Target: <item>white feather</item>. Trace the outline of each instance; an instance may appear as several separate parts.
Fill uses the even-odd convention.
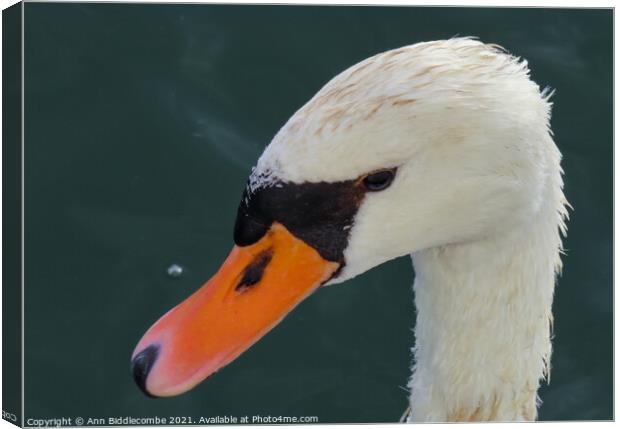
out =
[[[346,265],[337,281],[349,279],[381,263],[404,254],[411,254],[416,273],[415,288],[417,315],[413,375],[410,382],[412,421],[485,420],[535,420],[539,382],[549,373],[551,308],[556,272],[560,269],[561,233],[565,232],[566,204],[563,194],[559,152],[552,139],[549,128],[551,91],[542,91],[530,78],[526,62],[510,56],[499,48],[468,38],[422,43],[379,54],[355,65],[330,81],[284,125],[260,158],[250,180],[251,189],[280,182],[347,181],[379,168],[398,167],[396,178],[387,190],[367,195],[354,221],[345,255]]]

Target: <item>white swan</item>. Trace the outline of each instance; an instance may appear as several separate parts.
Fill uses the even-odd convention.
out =
[[[410,383],[411,421],[535,420],[537,411],[537,388],[549,372],[551,309],[556,274],[560,267],[561,233],[565,233],[566,203],[562,190],[560,154],[550,135],[548,94],[530,80],[527,64],[497,48],[466,37],[407,46],[374,56],[346,70],[329,82],[282,127],[255,166],[238,212],[234,249],[218,273],[201,289],[159,320],[144,336],[133,353],[132,364],[135,380],[148,395],[171,396],[188,390],[246,350],[319,285],[339,283],[395,257],[411,253],[416,275],[414,287],[417,311],[413,373]]]

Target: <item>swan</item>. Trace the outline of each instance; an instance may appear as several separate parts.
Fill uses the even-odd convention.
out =
[[[549,377],[554,284],[561,268],[562,236],[566,234],[567,204],[564,196],[560,153],[550,131],[550,90],[542,90],[530,79],[527,61],[512,56],[501,47],[471,38],[455,38],[416,44],[378,54],[355,65],[333,78],[286,122],[261,155],[251,173],[237,212],[233,249],[217,273],[205,285],[158,320],[142,337],[132,355],[132,371],[137,384],[148,396],[173,396],[187,391],[239,356],[320,286],[341,283],[393,258],[410,254],[413,263],[416,318],[408,421],[525,421],[536,420],[539,384]]]

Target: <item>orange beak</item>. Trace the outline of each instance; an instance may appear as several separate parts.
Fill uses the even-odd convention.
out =
[[[253,245],[242,247],[235,246],[217,273],[195,293],[160,318],[146,333],[138,344],[132,356],[132,370],[137,383],[146,394],[153,396],[173,396],[187,391],[233,360],[255,343],[281,320],[298,304],[332,276],[339,267],[338,263],[328,261],[322,258],[316,250],[294,236],[281,224],[275,222],[266,235]]]

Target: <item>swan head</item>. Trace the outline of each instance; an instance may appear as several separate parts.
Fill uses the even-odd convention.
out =
[[[554,151],[548,128],[550,105],[536,84],[530,80],[526,63],[508,55],[500,49],[475,40],[461,39],[423,43],[383,53],[355,65],[332,80],[287,122],[261,156],[250,178],[250,193],[265,187],[321,182],[331,184],[360,181],[376,172],[392,170],[395,176],[385,189],[365,193],[350,224],[342,256],[343,268],[329,283],[346,280],[390,259],[426,248],[477,239],[509,230],[531,220],[542,203],[544,185],[549,173],[549,150]],[[336,185],[332,196],[326,188],[324,199],[341,198]],[[319,219],[314,228],[325,226]]]
[[[482,239],[516,230],[536,216],[545,200],[544,190],[560,158],[549,134],[550,102],[530,79],[527,64],[494,47],[472,39],[461,38],[413,45],[376,55],[354,66],[332,79],[282,127],[259,159],[250,176],[239,207],[234,233],[235,247],[218,273],[192,296],[162,317],[143,337],[132,355],[132,369],[137,382],[148,395],[172,396],[190,389],[239,355],[279,322],[292,308],[321,285],[339,283],[395,257],[438,246]]]

